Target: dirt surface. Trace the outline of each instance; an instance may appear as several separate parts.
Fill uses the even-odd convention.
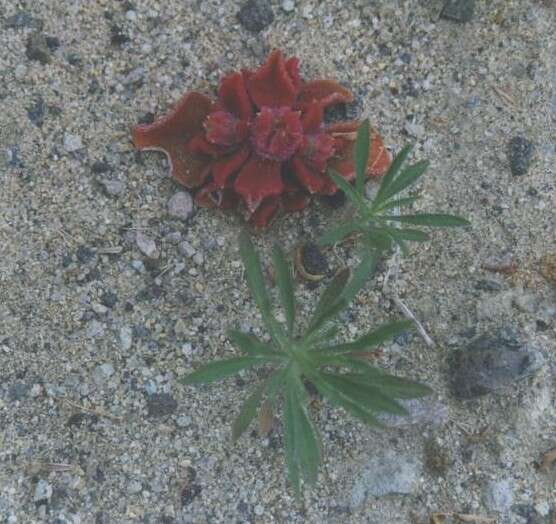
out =
[[[8,523],[239,522],[426,523],[434,512],[474,514],[502,523],[552,523],[556,500],[554,467],[538,469],[542,454],[555,446],[556,290],[539,261],[556,252],[556,13],[554,3],[529,0],[477,1],[472,19],[464,23],[442,18],[442,1],[318,1],[271,2],[275,20],[260,33],[246,31],[236,17],[242,2],[221,0],[33,1],[0,0],[0,475],[0,521]],[[163,155],[136,153],[130,142],[130,127],[150,113],[163,115],[186,90],[214,93],[219,77],[233,69],[257,66],[275,46],[300,58],[304,78],[333,77],[350,87],[392,150],[415,141],[415,159],[428,158],[432,167],[420,186],[423,198],[418,209],[465,215],[473,224],[468,231],[440,232],[401,262],[398,278],[383,289],[384,272],[396,263],[388,259],[343,318],[343,335],[353,337],[401,313],[392,299],[394,289],[422,323],[436,346],[429,346],[415,333],[384,347],[378,363],[391,371],[429,383],[438,395],[421,413],[385,432],[371,431],[325,403],[316,403],[313,414],[322,433],[325,459],[318,484],[298,505],[286,483],[280,422],[264,440],[251,433],[232,446],[229,427],[257,374],[253,372],[211,387],[183,388],[176,379],[202,362],[235,354],[224,333],[233,324],[262,335],[262,325],[244,282],[236,245],[242,217],[199,208],[186,221],[168,215],[167,201],[180,189],[169,179]],[[544,361],[536,373],[514,383],[505,393],[458,401],[449,389],[450,352],[467,346],[476,337],[508,327]],[[278,239],[287,249],[314,238],[351,211],[348,206],[334,211],[317,201],[303,213],[282,218],[255,238],[267,261],[271,243]],[[511,175],[509,142],[518,135],[535,147],[525,174]],[[358,262],[350,245],[325,251],[331,270]],[[297,293],[305,312],[309,311],[321,289],[300,284]]]

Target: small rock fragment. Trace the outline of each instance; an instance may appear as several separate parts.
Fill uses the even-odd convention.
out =
[[[101,384],[108,380],[114,373],[114,367],[109,362],[104,364],[98,365],[95,369],[93,373],[93,378],[96,384]]]
[[[442,18],[461,23],[463,23],[471,21],[473,17],[475,5],[475,0],[446,0],[441,15]]]
[[[185,221],[192,216],[193,212],[193,202],[192,198],[190,194],[186,192],[181,191],[176,193],[169,199],[168,204],[168,212],[170,216],[180,219]]]
[[[28,37],[26,45],[26,55],[29,60],[37,61],[44,65],[50,63],[51,59],[51,49],[48,43],[47,37],[42,32],[33,32]]]
[[[176,411],[177,407],[177,402],[169,393],[165,393],[151,395],[147,400],[148,413],[150,417],[161,417],[165,416],[170,415]]]
[[[549,281],[556,284],[556,253],[550,253],[552,254],[547,254],[542,257],[540,263],[540,270],[542,275]]]
[[[510,140],[508,148],[508,156],[512,175],[517,176],[524,176],[528,171],[532,161],[535,148],[533,143],[526,138],[521,136],[516,136]]]
[[[41,478],[37,483],[35,489],[34,498],[34,502],[39,503],[47,503],[52,496],[53,490],[52,486],[46,481]]]
[[[283,0],[281,7],[286,12],[290,12],[294,10],[295,8],[295,4],[294,0]]]
[[[81,137],[78,135],[67,133],[65,133],[64,138],[64,148],[68,153],[74,152],[79,150],[83,147]]]
[[[507,512],[513,504],[515,487],[511,481],[507,479],[489,482],[486,488],[485,495],[485,505],[489,510],[499,512]]]
[[[124,326],[120,328],[119,335],[121,346],[124,351],[126,351],[130,349],[132,345],[132,338],[133,334],[132,329],[128,326]]]
[[[254,32],[259,32],[271,24],[274,20],[274,16],[270,2],[267,0],[248,0],[240,10],[237,16],[242,26],[248,30]]]
[[[39,20],[34,18],[30,13],[26,11],[20,10],[13,15],[7,18],[5,24],[5,28],[18,29],[28,27],[32,27],[39,28],[42,26],[42,22]]]
[[[158,254],[157,247],[155,241],[146,235],[143,231],[139,230],[136,235],[136,242],[139,249],[144,255],[150,258],[157,258]]]
[[[400,454],[392,450],[383,450],[382,452],[374,456],[364,465],[362,474],[357,477],[351,490],[350,503],[351,508],[355,509],[363,504],[368,496],[380,497],[391,494],[411,494],[414,490],[421,473],[422,466],[413,455]]]
[[[122,194],[124,190],[124,183],[118,180],[108,179],[99,180],[104,190],[107,195],[112,196],[118,196]]]
[[[451,356],[450,365],[451,386],[455,397],[459,399],[468,399],[478,397],[486,394],[503,392],[516,381],[525,377],[534,375],[543,364],[542,354],[530,349],[511,334],[501,331],[494,336],[490,335],[481,336],[464,349],[454,351]]]

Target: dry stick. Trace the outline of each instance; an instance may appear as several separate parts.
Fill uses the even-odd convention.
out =
[[[83,412],[93,414],[100,417],[107,418],[113,420],[117,422],[121,422],[122,418],[111,414],[99,408],[87,408],[77,403],[65,398],[61,397],[54,397],[58,400],[78,409]]]
[[[387,294],[390,275],[392,274],[393,285],[391,287],[391,296],[398,309],[409,319],[415,324],[419,333],[428,347],[434,348],[436,344],[428,334],[424,327],[421,323],[405,303],[399,297],[396,287],[396,281],[399,273],[400,255],[400,250],[399,246],[396,246],[395,252],[391,260],[392,264],[389,268],[385,276],[383,284],[383,293]],[[398,214],[400,213],[399,206],[394,210]]]

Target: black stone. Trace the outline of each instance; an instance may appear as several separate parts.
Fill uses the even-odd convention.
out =
[[[329,271],[328,263],[324,255],[318,246],[312,242],[308,242],[302,247],[301,254],[301,261],[306,272],[311,275],[324,275]]]
[[[446,0],[441,15],[442,18],[461,23],[463,23],[471,21],[473,17],[475,5],[475,0]]]
[[[451,387],[455,397],[459,399],[469,399],[492,393],[502,392],[518,380],[535,374],[540,367],[541,357],[537,352],[530,350],[518,340],[514,331],[510,329],[500,330],[496,335],[482,335],[464,349],[452,352],[449,359]]]
[[[475,286],[477,290],[492,291],[499,291],[502,289],[502,285],[498,282],[494,280],[488,279],[484,279],[479,281],[478,281]]]
[[[27,108],[28,117],[33,124],[40,128],[41,128],[44,122],[45,112],[45,104],[43,98],[40,96],[38,96],[33,105]]]
[[[274,16],[270,2],[267,0],[248,0],[239,11],[237,17],[243,27],[252,32],[259,32],[271,24],[274,20]]]
[[[94,174],[100,174],[105,173],[111,170],[111,169],[110,165],[106,162],[102,161],[96,161],[92,164],[91,169]]]
[[[150,396],[147,400],[148,415],[151,417],[161,417],[170,415],[176,411],[177,407],[177,402],[171,395],[166,393],[160,394],[154,394]]]
[[[116,294],[112,292],[108,291],[107,291],[105,292],[104,292],[101,298],[101,303],[105,306],[109,308],[113,308],[116,304],[118,302],[118,298]]]
[[[94,258],[95,254],[89,247],[84,246],[80,246],[76,251],[76,256],[79,262],[83,264],[85,264],[89,262]]]
[[[110,41],[113,46],[121,46],[128,42],[129,42],[129,38],[125,32],[120,26],[116,25],[112,25],[110,29]]]
[[[508,156],[512,175],[517,176],[524,176],[528,171],[532,161],[535,148],[533,143],[524,137],[520,136],[516,136],[510,140],[508,148]]]
[[[29,34],[26,44],[26,55],[28,59],[37,61],[44,65],[50,63],[51,59],[51,50],[48,43],[47,37],[43,33],[37,32]]]

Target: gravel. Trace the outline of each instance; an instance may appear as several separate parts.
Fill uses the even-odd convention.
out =
[[[554,446],[556,329],[554,210],[556,206],[554,129],[556,80],[555,6],[541,0],[476,0],[472,19],[465,24],[440,16],[447,2],[305,0],[260,2],[268,16],[248,31],[237,18],[245,0],[93,2],[0,0],[0,105],[0,217],[0,522],[147,523],[247,522],[424,524],[437,511],[455,511],[495,517],[501,524],[548,523],[556,506],[553,478],[534,467],[542,453]],[[473,225],[463,231],[433,231],[431,241],[412,246],[396,272],[388,256],[345,313],[339,326],[342,340],[353,339],[402,316],[392,298],[394,288],[435,342],[430,348],[415,330],[369,356],[378,368],[428,384],[435,392],[431,398],[408,403],[410,419],[397,418],[386,431],[366,427],[320,397],[311,398],[310,413],[321,436],[323,460],[318,483],[297,503],[285,476],[281,411],[268,438],[258,438],[255,421],[243,438],[232,444],[229,427],[252,388],[264,378],[265,368],[202,387],[183,386],[178,379],[208,361],[239,356],[227,339],[226,329],[241,327],[264,339],[266,331],[246,284],[236,239],[244,224],[241,214],[198,208],[187,220],[169,215],[168,204],[175,193],[189,191],[170,180],[165,155],[134,151],[129,128],[165,114],[187,90],[214,94],[222,75],[257,66],[272,47],[299,57],[304,79],[334,78],[352,90],[356,102],[326,111],[330,120],[355,119],[366,113],[393,153],[413,142],[412,162],[429,159],[431,166],[416,188],[420,199],[409,209],[465,215]],[[493,336],[507,323],[519,332],[515,353],[531,351],[543,357],[544,365],[526,377],[512,368],[501,394],[488,394],[462,401],[455,397],[448,378],[451,352],[466,350],[481,333]],[[267,270],[275,241],[291,256],[299,245],[354,215],[351,203],[336,198],[315,200],[304,211],[279,218],[268,230],[251,232]],[[307,323],[321,292],[336,270],[358,263],[358,251],[350,242],[321,249],[329,270],[317,289],[298,280],[296,294],[300,328]],[[519,136],[535,146],[525,175],[511,175],[508,143]],[[388,472],[403,460],[407,476],[393,471],[400,494],[372,495],[390,490],[384,478],[377,488],[371,465]],[[501,496],[494,506],[485,495],[489,484],[511,481],[512,506]],[[468,364],[469,384],[483,384],[479,369]],[[425,459],[426,442],[437,442],[438,460]],[[278,289],[270,292],[280,316]]]
[[[533,158],[535,148],[533,142],[522,136],[516,136],[509,141],[508,154],[511,172],[515,176],[522,176],[527,174]]]

